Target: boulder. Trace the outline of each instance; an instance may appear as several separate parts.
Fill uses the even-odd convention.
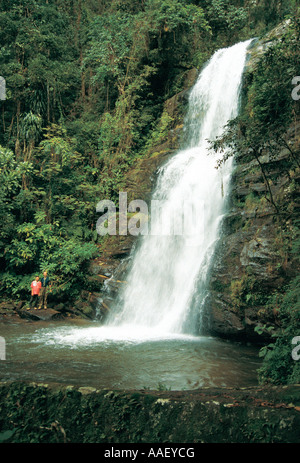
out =
[[[288,29],[291,20],[285,20],[260,39],[254,39],[251,46],[248,51],[248,58],[246,64],[246,72],[253,72],[257,66],[258,62],[262,56],[270,47],[276,40],[280,40],[284,36]]]
[[[29,309],[23,308],[19,310],[18,309],[18,313],[21,318],[28,319],[35,321],[41,320],[46,321],[57,319],[62,319],[63,317],[60,311],[48,308],[46,310],[44,309]]]

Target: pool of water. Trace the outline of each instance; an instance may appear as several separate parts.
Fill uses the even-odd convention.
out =
[[[5,339],[6,360],[0,361],[0,381],[23,380],[42,382],[57,382],[79,386],[89,386],[99,388],[132,389],[149,389],[190,390],[210,386],[244,387],[257,385],[257,369],[260,364],[257,347],[230,342],[212,337],[167,334],[163,335],[140,327],[139,329],[110,327],[104,327],[95,322],[80,321],[72,322],[5,322],[0,324],[0,336]]]

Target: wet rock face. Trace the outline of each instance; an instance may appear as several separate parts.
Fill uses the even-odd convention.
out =
[[[271,159],[266,155],[261,157],[264,167],[270,174],[272,194],[276,202],[280,202],[284,209],[289,207],[291,212],[288,218],[279,221],[277,213],[271,203],[267,200],[268,195],[261,181],[261,174],[259,166],[254,162],[242,165],[238,160],[232,183],[232,187],[229,211],[224,221],[222,234],[211,272],[211,289],[210,302],[206,310],[205,322],[207,330],[221,336],[242,339],[258,340],[263,342],[262,337],[256,334],[255,327],[265,325],[277,326],[276,314],[269,304],[270,295],[275,291],[285,286],[296,271],[293,263],[293,259],[286,247],[286,240],[291,241],[288,229],[297,216],[297,203],[295,193],[291,194],[290,181],[284,173],[284,167],[288,159],[288,153],[283,149],[276,157]],[[290,137],[290,142],[296,153],[300,124],[297,124]],[[293,180],[299,184],[299,172],[294,172]]]
[[[246,72],[253,72],[259,60],[263,54],[267,51],[269,47],[273,44],[274,40],[281,39],[284,35],[290,23],[290,19],[286,21],[284,21],[271,31],[262,38],[258,40],[259,39],[254,39],[250,48],[248,52],[248,60],[246,64]]]

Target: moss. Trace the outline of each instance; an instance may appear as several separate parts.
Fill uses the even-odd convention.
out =
[[[224,228],[228,234],[234,233],[239,230],[243,226],[244,222],[244,219],[241,214],[233,214],[227,216],[224,221]]]
[[[263,196],[261,196],[254,192],[251,192],[250,194],[246,196],[245,200],[245,204],[244,206],[247,211],[250,212],[256,211],[256,212],[265,210],[267,202],[266,198]]]
[[[219,292],[226,292],[228,289],[228,285],[225,284],[218,279],[215,279],[211,284],[211,290]]]
[[[167,153],[168,151],[166,148],[165,150],[157,151],[154,152],[151,156],[151,158],[156,158],[162,155],[163,154]]]
[[[241,308],[245,303],[249,303],[250,299],[252,296],[251,292],[254,288],[255,282],[255,278],[252,276],[247,274],[243,274],[241,278],[232,281],[230,287],[231,298],[233,305],[234,309],[237,310]]]
[[[174,392],[116,391],[99,390],[56,385],[42,385],[23,383],[1,383],[0,388],[0,440],[7,442],[57,443],[72,442],[83,443],[182,442],[299,442],[299,436],[296,430],[299,429],[300,419],[299,407],[300,403],[299,386],[242,389],[208,388],[197,391]]]

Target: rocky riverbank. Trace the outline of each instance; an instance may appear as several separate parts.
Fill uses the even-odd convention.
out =
[[[97,311],[98,301],[97,296],[91,293],[86,295],[86,300],[75,301],[74,304],[64,303],[50,303],[47,309],[34,309],[29,308],[28,301],[20,301],[8,300],[0,302],[0,320],[7,320],[15,318],[34,321],[43,320],[41,321],[58,320],[80,318],[94,319]]]

